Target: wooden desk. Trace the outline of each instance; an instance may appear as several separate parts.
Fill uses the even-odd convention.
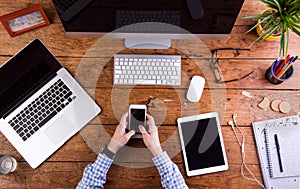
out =
[[[181,87],[149,87],[138,86],[133,88],[129,94],[129,103],[140,103],[147,104],[151,113],[157,117],[156,121],[160,124],[159,132],[160,138],[163,143],[170,140],[169,145],[164,147],[168,153],[175,153],[179,148],[179,141],[176,130],[176,119],[183,114],[199,113],[213,111],[217,108],[223,107],[225,112],[218,112],[225,115],[221,120],[224,141],[229,164],[229,171],[193,177],[184,177],[190,188],[260,188],[255,182],[244,180],[240,173],[241,159],[239,147],[231,129],[226,123],[230,120],[233,113],[238,114],[237,122],[246,136],[246,162],[255,175],[262,181],[261,173],[251,126],[251,122],[261,120],[297,114],[299,112],[300,90],[299,76],[297,72],[300,68],[299,64],[295,63],[295,72],[292,78],[280,85],[273,85],[267,82],[264,77],[265,70],[270,66],[272,61],[278,56],[279,42],[262,42],[257,44],[249,51],[219,51],[221,70],[226,80],[239,77],[253,70],[253,74],[244,80],[223,85],[206,85],[205,91],[200,103],[189,105],[184,98],[188,85],[188,79],[197,74],[204,75],[196,66],[195,62],[202,59],[198,54],[199,48],[190,46],[190,51],[184,54],[173,48],[166,51],[138,51],[125,49],[121,52],[136,53],[182,54],[183,58],[182,67],[186,75]],[[129,89],[125,87],[116,88],[112,85],[113,61],[109,55],[113,50],[111,46],[124,44],[119,40],[115,40],[108,46],[104,46],[98,58],[109,59],[102,68],[95,88],[83,78],[78,78],[81,83],[90,94],[95,94],[96,102],[104,109],[95,120],[91,121],[87,127],[70,140],[37,169],[32,169],[6,139],[0,133],[0,153],[10,155],[16,158],[18,162],[18,168],[14,173],[0,177],[0,188],[74,188],[81,178],[85,166],[90,162],[94,161],[97,155],[94,151],[101,148],[102,141],[109,140],[109,136],[113,133],[121,114],[127,110],[128,102],[120,101],[119,105],[112,106],[111,96]],[[9,37],[4,28],[0,26],[0,62],[3,63],[33,39],[39,37],[65,67],[74,75],[78,74],[78,66],[87,51],[98,39],[71,39],[66,36],[51,1],[37,0],[33,2],[42,4],[52,24],[46,27],[13,38]],[[134,155],[119,156],[108,172],[105,188],[161,188],[160,177],[155,167],[152,166],[150,156],[140,163],[141,168],[137,168],[132,162],[138,156]],[[227,40],[207,40],[203,43],[210,49],[227,47],[246,48],[255,40],[257,34],[251,33],[246,35],[242,34],[253,25],[254,21],[242,19],[242,16],[259,13],[263,8],[258,0],[247,0],[233,29],[231,38]],[[288,115],[274,112],[269,108],[263,110],[256,107],[265,95],[271,100],[275,99],[286,100],[291,103],[292,109]],[[0,0],[0,15],[8,13],[28,6],[33,3],[27,0],[18,0],[14,1]],[[299,55],[299,37],[293,34],[290,36],[289,54]],[[219,107],[211,106],[212,100],[210,94],[225,92],[226,97],[219,102]],[[178,152],[172,159],[179,167],[181,171],[185,176],[182,154]],[[133,147],[144,147],[142,141],[134,140],[127,145]],[[253,97],[249,98],[241,94],[245,91],[249,92]],[[99,143],[89,140],[93,137],[101,139]],[[103,130],[108,135],[101,135]]]

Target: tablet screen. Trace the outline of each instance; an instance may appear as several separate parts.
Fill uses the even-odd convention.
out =
[[[185,149],[186,153],[186,157],[188,165],[190,171],[212,167],[225,165],[221,142],[220,137],[218,130],[218,125],[215,117],[210,117],[212,118],[207,118],[185,122],[181,122],[181,130]]]

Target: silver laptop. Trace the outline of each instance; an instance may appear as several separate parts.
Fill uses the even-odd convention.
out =
[[[92,119],[101,112],[100,108],[83,89],[61,64],[57,60],[42,43],[39,39],[35,39],[0,68],[0,130],[24,158],[32,168],[36,168]]]

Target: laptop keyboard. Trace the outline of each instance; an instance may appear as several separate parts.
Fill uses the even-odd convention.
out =
[[[76,97],[69,88],[65,85],[61,79],[59,79],[36,99],[32,102],[23,110],[10,120],[9,123],[22,139],[25,141],[37,131],[46,123],[76,98]]]

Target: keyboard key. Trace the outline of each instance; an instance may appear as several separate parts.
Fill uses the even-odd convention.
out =
[[[174,64],[175,67],[180,67],[181,65],[182,64],[177,62],[175,63]]]
[[[115,74],[117,74],[121,75],[122,74],[122,70],[115,70]]]
[[[40,128],[46,123],[53,117],[56,115],[56,112],[52,112],[51,114],[44,118],[45,119],[41,121],[38,125]]]
[[[155,85],[156,84],[156,80],[136,80],[135,79],[134,84],[147,85]]]

